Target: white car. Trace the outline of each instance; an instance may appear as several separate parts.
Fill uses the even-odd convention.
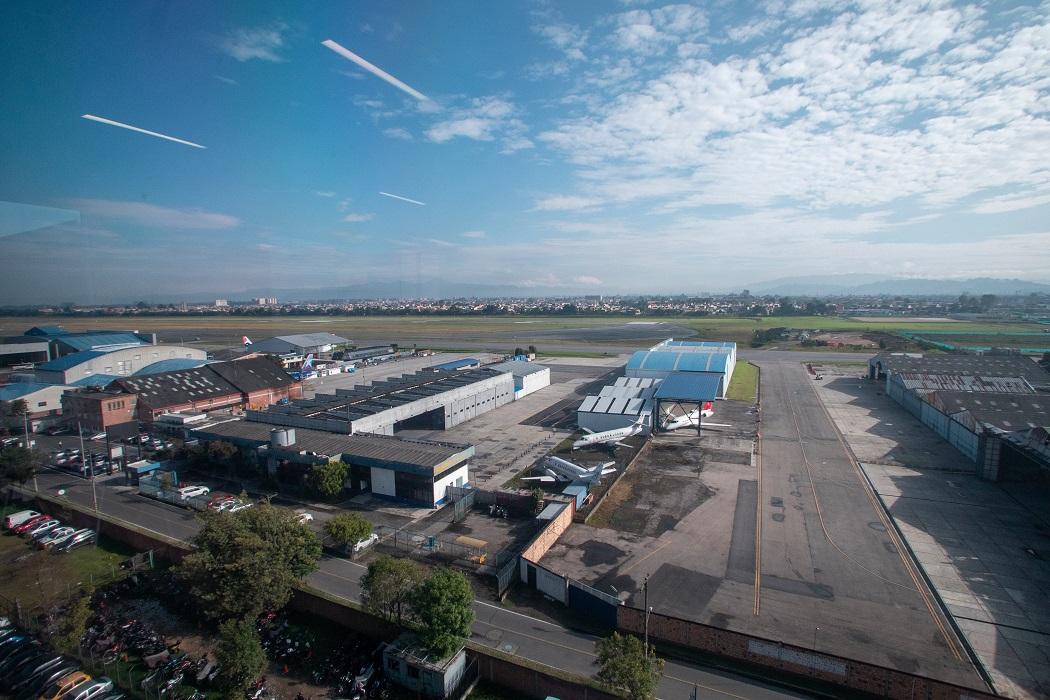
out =
[[[210,488],[203,486],[198,485],[194,486],[185,486],[176,490],[181,500],[187,500],[194,497],[206,495],[210,492]]]
[[[106,432],[97,432],[87,437],[88,440],[95,441],[100,441],[105,440],[106,436]]]
[[[234,505],[224,510],[224,512],[235,513],[252,507],[253,503],[239,502]]]
[[[357,553],[374,544],[379,541],[379,536],[374,532],[367,537],[355,543],[353,547],[353,552]]]
[[[314,517],[311,513],[303,511],[295,512],[295,518],[298,524],[303,525],[313,521]]]
[[[4,520],[4,527],[7,529],[11,529],[25,522],[42,514],[32,510],[24,510],[6,516]]]

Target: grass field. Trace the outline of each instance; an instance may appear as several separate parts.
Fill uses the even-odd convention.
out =
[[[204,316],[44,317],[0,317],[0,335],[16,335],[34,325],[58,324],[70,331],[104,328],[123,329],[162,333],[170,339],[185,333],[186,342],[200,336],[237,341],[241,335],[260,338],[276,334],[318,332],[329,332],[353,339],[383,337],[395,342],[417,338],[447,338],[447,347],[454,347],[457,340],[490,340],[497,336],[511,344],[529,344],[531,332],[610,327],[640,322],[662,322],[692,329],[699,334],[696,339],[728,340],[744,343],[749,341],[753,331],[781,327],[803,330],[838,331],[928,332],[949,331],[979,334],[1044,331],[1045,327],[1037,324],[1019,323],[929,321],[912,322],[907,319],[858,319],[839,317],[773,317],[751,318],[721,317],[371,317],[285,316],[254,317]],[[536,341],[541,351],[547,336]],[[645,346],[652,342],[638,340],[634,344]]]
[[[0,595],[7,601],[18,600],[27,609],[39,606],[45,608],[67,599],[70,593],[82,584],[89,585],[99,581],[110,580],[119,569],[119,563],[134,553],[104,538],[98,547],[86,546],[65,554],[53,554],[35,549],[21,537],[6,532],[0,536],[0,568],[4,573],[0,578]]]
[[[758,367],[748,362],[740,361],[736,364],[727,394],[728,399],[752,403],[756,401],[759,378]]]
[[[990,347],[1028,349],[1041,349],[1050,348],[1050,333],[1034,334],[1011,334],[1007,333],[985,334],[978,333],[950,334],[925,332],[914,336],[916,340],[925,340],[949,344],[959,347]]]

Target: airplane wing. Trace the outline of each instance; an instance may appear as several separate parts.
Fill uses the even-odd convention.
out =
[[[631,447],[631,446],[625,443],[621,442],[616,442],[612,443],[614,446],[623,447]]]
[[[551,483],[556,481],[553,477],[547,476],[539,476],[535,477],[522,477],[521,480],[524,481],[538,481],[544,483]]]
[[[733,427],[731,424],[715,423],[705,421],[702,425],[705,427]]]
[[[610,474],[615,473],[618,471],[616,468],[605,468],[601,470],[601,474],[602,476]]]
[[[582,427],[581,430],[585,433],[589,435],[594,433],[594,431],[584,427]]]

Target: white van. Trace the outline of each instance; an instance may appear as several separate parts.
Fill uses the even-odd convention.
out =
[[[187,486],[179,488],[177,492],[178,492],[180,499],[185,500],[198,496],[207,495],[210,491],[209,487],[199,486]]]
[[[31,510],[24,510],[6,516],[4,520],[4,527],[7,529],[11,529],[23,523],[32,518],[39,516],[39,512]]]

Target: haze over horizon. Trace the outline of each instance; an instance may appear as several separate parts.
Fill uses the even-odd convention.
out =
[[[671,293],[739,289],[782,278],[843,273],[936,279],[1003,278],[1050,283],[1050,104],[1050,5],[1041,3],[770,1],[708,7],[647,1],[598,4],[421,2],[410,6],[276,3],[142,3],[103,6],[14,2],[0,6],[1,89],[10,105],[0,130],[0,304],[152,298],[254,289],[417,286],[429,280],[520,292]],[[321,43],[329,39],[377,68],[378,74]]]

